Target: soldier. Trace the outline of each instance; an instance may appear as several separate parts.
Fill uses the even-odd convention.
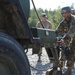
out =
[[[41,21],[44,27],[44,28],[48,29],[52,29],[52,25],[50,21],[46,19],[48,18],[47,17],[46,13],[42,13],[42,17]],[[40,22],[40,20],[36,25],[37,28],[43,28]]]
[[[39,22],[41,21],[37,22],[36,26],[37,28],[41,28],[52,29],[52,25],[50,21],[46,19],[48,18],[47,17],[46,13],[42,13],[41,22]],[[41,47],[38,55],[39,57],[38,61],[40,61],[40,59],[42,52],[42,50]],[[43,27],[41,24],[42,21]],[[48,51],[48,50],[49,49],[45,50]]]
[[[67,65],[68,69],[67,70],[63,75],[71,75],[72,74],[71,71],[73,67],[75,59],[75,16],[71,14],[71,8],[69,7],[64,7],[61,9],[61,13],[63,17],[63,19],[59,25],[56,30],[56,33],[59,34],[59,33],[64,35],[61,35],[64,37],[65,47],[69,47],[70,51],[69,49],[70,53],[68,58],[67,56]],[[65,54],[65,56],[66,56],[66,55]]]

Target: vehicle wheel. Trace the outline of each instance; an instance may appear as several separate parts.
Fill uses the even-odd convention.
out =
[[[31,75],[30,69],[29,62],[25,53],[23,49],[19,43],[14,39],[6,34],[2,33],[0,33],[0,75]]]

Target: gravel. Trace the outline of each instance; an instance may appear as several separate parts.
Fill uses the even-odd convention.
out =
[[[45,50],[45,48],[42,48],[42,53],[41,60],[42,61],[38,62],[38,55],[36,54],[32,55],[32,49],[29,49],[27,53],[27,56],[29,60],[29,62],[31,66],[31,75],[45,75],[47,69],[52,67],[53,63],[51,63],[49,59]],[[72,71],[72,75],[75,75],[75,68],[73,68]],[[63,71],[64,72],[68,69],[64,66]]]

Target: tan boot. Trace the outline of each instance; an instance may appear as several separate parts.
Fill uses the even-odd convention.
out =
[[[61,75],[72,75],[71,70],[71,68],[67,68],[69,69],[63,74]]]

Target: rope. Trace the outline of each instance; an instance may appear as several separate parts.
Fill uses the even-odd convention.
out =
[[[32,3],[37,16],[43,28],[45,28],[42,22],[41,21],[41,20],[37,12],[35,5],[33,0],[31,0]]]
[[[45,69],[42,69],[36,68],[30,65],[30,67],[38,71],[47,71],[48,69],[52,69],[54,67],[49,67]]]

